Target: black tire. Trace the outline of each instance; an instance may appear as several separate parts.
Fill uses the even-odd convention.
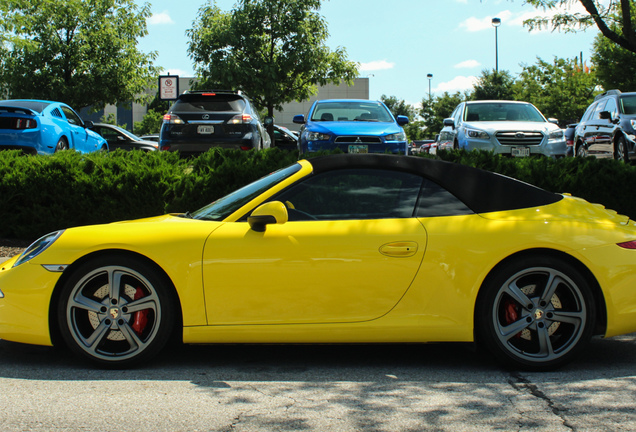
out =
[[[68,150],[69,148],[68,142],[65,137],[60,137],[57,144],[56,145],[55,151],[56,153],[59,151]]]
[[[624,136],[620,135],[617,139],[615,143],[614,159],[622,161],[629,164],[629,151],[627,146],[627,142]]]
[[[590,285],[574,266],[559,258],[539,256],[531,256],[512,261],[502,266],[486,281],[480,293],[475,312],[475,326],[477,341],[506,365],[526,370],[540,371],[556,369],[571,361],[589,341],[593,332],[596,313]]]
[[[589,153],[586,147],[581,143],[577,145],[575,151],[575,156],[581,157],[584,158],[589,156]]]
[[[57,307],[57,318],[60,331],[65,342],[72,351],[103,367],[112,368],[121,368],[133,366],[149,360],[163,348],[170,338],[175,324],[175,305],[170,284],[153,266],[139,259],[114,255],[100,257],[80,265],[64,284]]]

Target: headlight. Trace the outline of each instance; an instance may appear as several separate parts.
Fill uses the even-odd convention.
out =
[[[473,129],[465,129],[465,135],[470,138],[485,139],[483,140],[490,139],[490,138],[489,134],[487,132]]]
[[[630,119],[630,124],[633,130],[636,131],[636,119],[632,119],[631,121]]]
[[[308,132],[306,136],[307,137],[307,141],[327,141],[330,139],[330,135],[317,132]]]
[[[548,136],[548,140],[553,141],[557,141],[564,140],[564,132],[563,130],[559,130],[557,131],[551,132]]]
[[[403,132],[399,132],[401,133],[394,134],[390,134],[385,136],[385,140],[388,141],[406,141],[406,134]]]
[[[64,230],[60,230],[46,235],[37,240],[33,243],[22,253],[12,267],[15,267],[32,259],[44,251],[60,237]]]

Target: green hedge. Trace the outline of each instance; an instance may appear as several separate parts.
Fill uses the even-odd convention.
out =
[[[25,156],[17,151],[0,151],[0,238],[34,239],[44,234],[61,228],[139,218],[173,212],[182,212],[195,210],[235,189],[297,160],[297,153],[271,149],[259,152],[250,152],[215,149],[196,158],[180,159],[177,154],[168,152],[123,152],[83,154],[68,151],[49,156]],[[636,205],[630,197],[632,185],[636,185],[636,168],[613,160],[569,158],[556,160],[544,158],[512,159],[481,152],[460,152],[440,152],[439,158],[504,174],[555,192],[567,192],[636,218]]]

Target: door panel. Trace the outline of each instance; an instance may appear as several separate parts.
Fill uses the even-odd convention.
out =
[[[424,255],[427,237],[423,227],[416,218],[396,219],[332,221],[301,221],[269,226],[263,234],[250,229],[247,223],[227,223],[214,232],[206,243],[203,256],[205,297],[209,324],[248,324],[350,322],[372,320],[390,311],[407,291],[418,270]]]

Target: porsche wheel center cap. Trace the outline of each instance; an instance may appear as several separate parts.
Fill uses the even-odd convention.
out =
[[[112,319],[116,319],[119,317],[120,313],[120,312],[119,308],[113,307],[109,309],[109,315],[110,315]]]
[[[543,318],[544,314],[544,311],[540,309],[536,309],[534,313],[535,320],[539,320]]]

